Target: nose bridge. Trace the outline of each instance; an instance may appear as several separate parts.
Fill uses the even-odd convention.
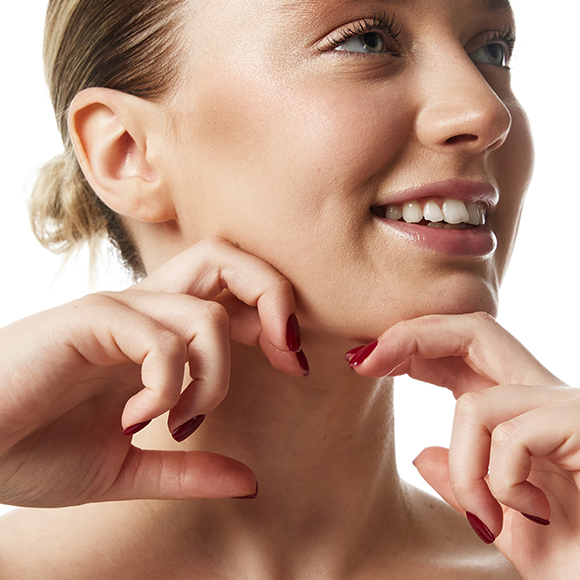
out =
[[[429,146],[459,146],[474,151],[483,151],[497,148],[503,144],[511,128],[511,115],[506,106],[470,59],[460,45],[446,47],[434,47],[428,56],[421,59],[420,89],[416,92],[420,96],[419,111],[416,121],[416,129],[419,139]]]

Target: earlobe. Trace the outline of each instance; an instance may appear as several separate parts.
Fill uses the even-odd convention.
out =
[[[91,88],[79,93],[71,104],[68,121],[70,136],[82,169],[91,186],[104,203],[118,214],[147,222],[163,222],[176,218],[173,203],[162,174],[155,165],[156,153],[154,149],[164,131],[161,122],[157,105],[147,100],[114,90],[99,88]]]

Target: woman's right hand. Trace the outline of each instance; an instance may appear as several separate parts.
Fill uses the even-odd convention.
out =
[[[257,485],[251,469],[236,461],[213,453],[141,450],[131,444],[130,433],[169,410],[168,428],[172,432],[213,410],[225,397],[229,386],[230,338],[248,345],[259,345],[274,367],[293,376],[305,375],[307,364],[300,350],[293,289],[288,281],[270,265],[218,238],[204,240],[174,258],[146,279],[122,292],[100,292],[20,321],[0,330],[0,503],[31,507],[56,507],[111,500],[212,498],[253,495]],[[182,391],[184,374],[192,377],[188,387]]]

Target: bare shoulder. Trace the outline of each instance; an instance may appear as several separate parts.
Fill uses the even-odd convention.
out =
[[[65,571],[68,578],[76,578],[71,561],[77,548],[78,539],[69,544],[69,550],[63,550],[63,543],[71,540],[67,531],[67,520],[73,515],[70,510],[75,508],[53,510],[17,509],[0,518],[0,577],[4,580],[10,580],[18,578],[26,579],[36,577],[42,570],[42,577],[49,579],[56,578]]]
[[[127,524],[128,514],[120,507],[107,504],[101,504],[57,509],[17,509],[0,518],[0,579],[5,580],[32,580],[40,577],[44,580],[55,580],[65,578],[69,580],[86,580],[109,577],[112,569],[122,573],[123,568],[132,569],[131,554],[136,552],[135,546],[141,543],[143,534],[137,529],[132,530]],[[121,535],[110,522],[116,521],[124,524],[125,536]],[[131,574],[123,574],[122,578],[132,578]],[[116,510],[114,519],[108,513]]]
[[[408,486],[405,491],[405,500],[409,503],[412,520],[410,527],[413,538],[408,553],[402,554],[400,560],[395,564],[396,573],[391,565],[388,570],[375,568],[376,573],[368,576],[368,580],[381,580],[385,578],[403,580],[521,580],[521,576],[513,566],[494,545],[486,545],[477,537],[464,517],[451,508],[444,502],[418,489]]]

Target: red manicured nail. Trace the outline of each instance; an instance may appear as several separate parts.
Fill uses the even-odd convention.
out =
[[[361,365],[372,353],[378,345],[378,341],[375,341],[366,345],[358,350],[350,360],[349,365],[353,369]]]
[[[350,350],[345,354],[345,358],[347,362],[350,362],[355,355],[362,349],[365,347],[363,346],[359,346]]]
[[[545,526],[550,525],[550,521],[543,518],[542,518],[521,512],[524,517],[537,524]]]
[[[256,499],[256,498],[258,494],[258,482],[256,482],[256,489],[254,493],[250,495],[233,497],[232,499]]]
[[[482,541],[487,544],[491,544],[495,541],[495,537],[489,529],[478,517],[471,513],[467,511],[466,516],[471,526],[475,532]]]
[[[178,442],[182,442],[194,433],[198,429],[205,419],[205,415],[200,415],[194,417],[176,429],[172,433],[172,437]]]
[[[302,350],[301,350],[296,353],[296,355],[297,359],[300,366],[303,371],[304,377],[308,376],[310,372],[309,364],[307,359]]]
[[[299,352],[301,349],[301,344],[300,329],[299,324],[297,318],[295,314],[291,314],[287,321],[286,336],[287,346],[289,351],[294,352]]]
[[[123,435],[127,436],[131,436],[137,433],[143,429],[151,423],[151,420],[149,420],[144,422],[136,424],[127,428],[123,430]]]

